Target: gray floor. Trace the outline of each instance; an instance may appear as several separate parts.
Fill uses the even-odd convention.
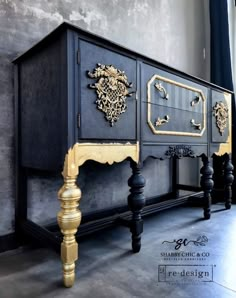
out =
[[[213,206],[212,220],[208,221],[201,220],[202,210],[198,208],[188,208],[184,207],[165,211],[145,219],[145,229],[142,240],[142,251],[138,254],[131,254],[130,249],[130,235],[127,229],[120,227],[110,229],[86,238],[80,242],[80,258],[77,264],[77,281],[72,289],[64,289],[61,283],[61,267],[58,255],[47,249],[22,249],[0,254],[0,298],[41,297],[98,297],[121,298],[138,297],[185,297],[218,298],[236,297],[236,205],[229,211],[223,210],[223,205],[218,204]],[[165,241],[171,242],[180,238],[199,241],[195,243],[191,242],[186,246],[181,246],[179,250],[175,250],[176,243],[161,243]],[[184,254],[180,257],[167,257],[165,254],[179,252]],[[197,239],[201,236],[206,236],[209,242],[204,242],[205,238]],[[165,268],[165,274],[160,271]],[[187,257],[187,253],[193,256]]]

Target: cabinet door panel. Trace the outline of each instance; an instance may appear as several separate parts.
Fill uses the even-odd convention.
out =
[[[80,71],[81,83],[80,101],[81,121],[81,138],[88,139],[136,140],[136,114],[137,106],[135,98],[137,69],[136,64],[136,60],[129,58],[115,52],[82,40],[80,40],[80,51],[81,67]],[[132,92],[132,96],[126,96]],[[128,84],[132,82],[132,86]],[[91,84],[93,88],[90,88]],[[88,74],[89,70],[90,76]]]
[[[209,115],[211,116],[212,138],[212,142],[216,142],[221,143],[227,142],[227,141],[229,134],[229,126],[230,124],[229,119],[230,107],[230,103],[227,102],[227,98],[224,94],[224,93],[213,90],[212,91],[212,102],[211,109]]]

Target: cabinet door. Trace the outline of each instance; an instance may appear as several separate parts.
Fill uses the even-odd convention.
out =
[[[80,93],[80,106],[81,128],[80,135],[82,139],[127,140],[136,140],[136,113],[137,109],[136,96],[136,87],[137,65],[136,60],[120,54],[116,52],[88,42],[80,39],[80,79],[81,84]]]
[[[226,153],[232,153],[232,127],[231,100],[231,96],[230,94],[214,90],[212,90],[211,103],[210,105],[209,118],[211,126],[211,139],[210,154],[223,155]]]
[[[209,114],[211,118],[212,141],[213,142],[220,143],[224,143],[228,141],[229,133],[229,131],[231,124],[230,120],[231,116],[231,104],[229,99],[232,98],[228,95],[218,91],[212,90],[212,97],[211,110]]]

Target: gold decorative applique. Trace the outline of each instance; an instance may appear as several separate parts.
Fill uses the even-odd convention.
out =
[[[127,77],[124,72],[118,69],[111,65],[107,65],[97,64],[98,68],[95,68],[93,72],[88,72],[88,77],[93,78],[99,79],[97,83],[89,85],[90,88],[96,89],[97,96],[96,105],[97,103],[97,108],[105,113],[105,118],[109,121],[111,126],[118,120],[120,115],[126,111],[127,107],[126,101],[126,97],[132,95],[132,93],[129,93],[128,88],[132,87],[132,83],[129,83]]]
[[[163,93],[163,94],[162,98],[168,100],[169,98],[169,96],[165,88],[162,86],[161,82],[159,82],[154,85],[159,92],[162,93]]]
[[[169,122],[170,117],[167,115],[166,114],[162,120],[159,116],[157,119],[155,123],[155,126],[158,127],[163,125],[164,124]]]
[[[224,130],[227,126],[228,113],[228,109],[226,105],[221,100],[220,102],[216,102],[215,106],[213,108],[213,115],[215,116],[216,120],[216,125],[218,128],[221,135],[223,134]]]

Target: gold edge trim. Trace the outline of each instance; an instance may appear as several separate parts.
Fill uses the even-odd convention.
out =
[[[180,87],[188,89],[192,91],[199,92],[197,93],[202,93],[202,90],[200,89],[196,89],[198,88],[191,87],[188,85],[186,85],[182,83],[180,83],[176,81],[157,75],[154,75],[155,78],[154,77],[154,81],[156,79],[159,79],[168,83],[173,84]],[[205,96],[204,99],[205,101]]]
[[[201,89],[199,89],[171,80],[158,75],[153,75],[147,84],[147,102],[148,106],[147,113],[147,117],[148,121],[147,122],[152,131],[155,135],[171,135],[184,136],[201,137],[205,131],[206,129],[206,98],[204,94]],[[181,132],[175,131],[160,131],[156,130],[152,123],[151,118],[151,101],[150,86],[152,82],[157,79],[161,80],[175,85],[181,87],[186,88],[186,89],[200,93],[201,96],[203,100],[203,127],[200,133]]]
[[[66,155],[62,174],[64,177],[69,176],[73,176],[78,175],[79,171],[79,167],[84,164],[87,160],[92,160],[96,161],[100,163],[107,163],[111,165],[115,162],[120,162],[124,160],[129,157],[133,159],[137,164],[139,161],[139,141],[134,144],[128,143],[123,144],[121,143],[76,143],[73,147],[69,149]]]
[[[220,143],[219,150],[216,152],[214,152],[215,155],[220,156],[225,154],[226,153],[231,154],[232,152],[232,111],[231,98],[231,94],[223,92],[226,103],[227,102],[229,113],[228,119],[229,129],[229,134],[227,139],[225,143]]]

